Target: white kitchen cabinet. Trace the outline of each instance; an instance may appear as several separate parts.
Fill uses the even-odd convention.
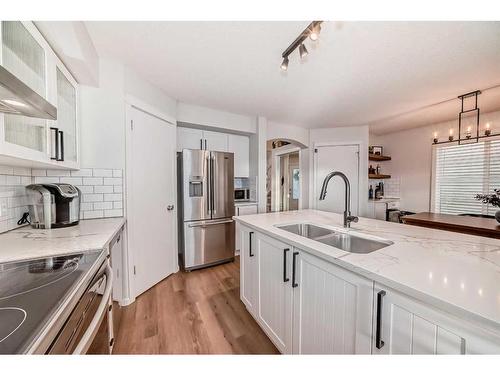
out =
[[[249,137],[240,135],[228,134],[228,147],[226,151],[234,153],[234,177],[249,177]]]
[[[242,216],[246,215],[257,214],[258,212],[258,207],[257,202],[256,204],[248,205],[243,206],[235,205],[235,216]],[[240,251],[240,231],[236,230],[235,236],[236,252]]]
[[[16,164],[34,167],[50,167],[74,169],[78,169],[78,141],[79,143],[77,84],[32,22],[22,21],[1,21],[1,39],[0,50],[1,64],[18,78],[58,109],[58,119],[54,121],[7,114],[0,114],[0,162],[11,162],[15,160]],[[64,145],[59,146],[60,153],[58,158],[63,160],[56,160],[55,149],[56,136],[62,136]],[[55,132],[53,128],[64,129],[62,134]],[[66,157],[62,157],[63,146]],[[69,94],[73,89],[74,95]]]
[[[371,354],[372,328],[371,324],[373,299],[373,282],[369,280],[309,254],[303,251],[296,252],[296,276],[293,300],[294,311],[293,316],[293,354]]]
[[[205,144],[205,150],[215,151],[228,152],[228,135],[224,133],[209,131],[203,131],[203,136]]]
[[[258,307],[258,256],[256,242],[256,233],[252,230],[237,223],[237,229],[240,233],[240,297],[249,312],[257,319]]]
[[[78,117],[77,113],[78,93],[78,86],[75,80],[61,62],[57,62],[55,67],[56,71],[57,101],[57,110],[58,114],[55,126],[61,133],[63,150],[62,149],[61,161],[69,163],[77,163],[78,159]]]
[[[195,129],[177,126],[177,151],[180,152],[184,149],[204,149],[203,140],[203,131],[199,129]]]
[[[375,298],[375,306],[373,322],[373,354],[485,354],[489,353],[496,354],[500,353],[500,336],[469,323],[416,300],[396,291],[379,284],[375,284],[374,294]]]
[[[256,235],[258,250],[258,276],[259,282],[258,291],[259,295],[258,312],[258,322],[281,353],[292,353],[292,293],[290,260],[292,256],[293,249],[286,244],[259,233]]]
[[[110,262],[113,273],[113,290],[112,294],[113,300],[118,302],[122,302],[123,298],[123,289],[124,284],[123,280],[125,276],[123,270],[124,251],[123,244],[123,228],[118,233],[112,240],[109,246]]]

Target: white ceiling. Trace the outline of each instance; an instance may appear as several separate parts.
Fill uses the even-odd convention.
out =
[[[500,22],[325,22],[322,26],[321,40],[316,44],[308,40],[309,55],[304,63],[299,61],[298,52],[291,55],[288,73],[280,71],[281,53],[309,22],[277,22],[85,22],[99,56],[118,59],[161,88],[172,97],[182,101],[237,113],[266,116],[271,120],[309,128],[369,124],[383,132],[419,125],[432,120],[418,109],[453,98],[464,92],[500,85]]]

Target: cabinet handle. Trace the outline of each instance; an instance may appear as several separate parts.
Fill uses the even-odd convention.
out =
[[[60,161],[64,161],[64,133],[63,131],[59,131],[60,147],[60,157],[56,160]]]
[[[298,252],[294,252],[293,254],[292,265],[292,287],[294,288],[298,286],[298,283],[296,283],[296,258],[299,253]]]
[[[384,342],[381,337],[381,332],[382,310],[382,298],[386,295],[386,291],[382,290],[377,293],[377,310],[376,331],[376,349],[380,349],[384,346]]]
[[[200,139],[200,150],[203,150],[203,139]]]
[[[58,160],[59,154],[59,132],[58,128],[54,127],[50,127],[50,130],[53,134],[53,138],[55,150],[54,155],[51,155],[50,159],[53,160]]]
[[[205,150],[207,150],[207,140],[206,139],[204,140],[205,144]]]
[[[252,235],[255,233],[253,232],[249,232],[249,256],[252,257],[255,255],[252,252]]]
[[[285,283],[289,281],[289,279],[287,276],[287,254],[290,250],[289,248],[285,248],[283,252],[283,280]]]

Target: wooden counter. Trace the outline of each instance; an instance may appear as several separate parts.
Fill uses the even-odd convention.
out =
[[[430,212],[423,212],[412,215],[404,216],[402,219],[405,224],[443,230],[487,237],[500,239],[500,224],[495,219],[474,217],[432,213]]]

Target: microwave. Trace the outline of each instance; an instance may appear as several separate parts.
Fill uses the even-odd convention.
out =
[[[236,188],[234,191],[234,200],[237,201],[246,201],[250,200],[250,189],[244,188]]]

